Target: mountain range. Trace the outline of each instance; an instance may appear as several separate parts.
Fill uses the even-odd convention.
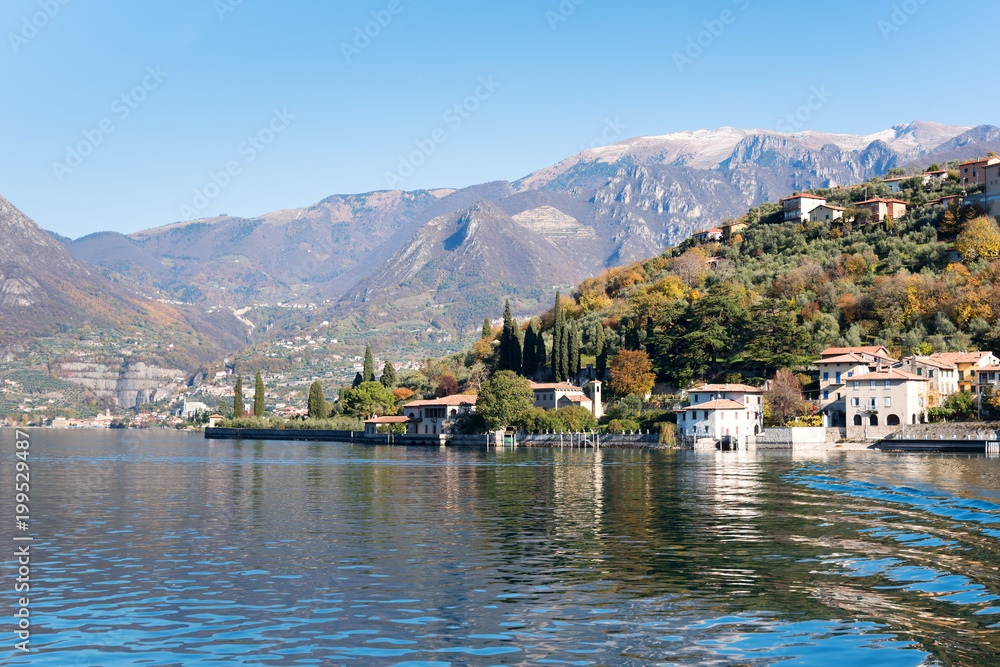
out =
[[[475,327],[508,296],[525,311],[560,286],[569,286],[606,268],[642,259],[686,238],[692,232],[745,212],[748,207],[805,189],[860,182],[896,167],[919,167],[1000,149],[1000,129],[994,126],[964,127],[913,121],[868,136],[723,128],[636,138],[582,152],[512,182],[499,181],[458,189],[387,191],[332,196],[306,208],[275,211],[252,219],[224,216],[171,224],[125,235],[108,231],[61,242],[77,261],[62,260],[66,276],[89,276],[79,284],[92,286],[98,276],[111,295],[127,289],[204,308],[243,308],[257,304],[295,301],[322,304],[315,317],[342,319],[354,313],[361,330],[403,317],[461,333]],[[13,299],[25,286],[9,279],[0,288]],[[14,248],[0,244],[0,267],[10,262]]]

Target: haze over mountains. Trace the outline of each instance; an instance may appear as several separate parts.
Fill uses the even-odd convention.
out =
[[[764,201],[780,199],[796,190],[859,182],[898,166],[916,166],[1000,150],[1000,129],[994,126],[962,127],[914,121],[870,135],[843,135],[812,132],[786,133],[725,128],[637,138],[582,152],[511,183],[500,181],[456,190],[384,191],[353,195],[335,195],[307,208],[276,211],[251,219],[224,216],[168,225],[130,234],[98,233],[64,243],[74,256],[98,268],[111,280],[195,305],[241,307],[257,303],[295,300],[325,303],[323,315],[362,312],[369,326],[406,308],[414,319],[433,318],[439,328],[461,330],[481,324],[484,308],[494,312],[505,295],[531,301],[542,298],[557,285],[570,285],[602,269],[647,257],[701,229]]]

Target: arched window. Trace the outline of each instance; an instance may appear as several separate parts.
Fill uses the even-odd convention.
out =
[[[896,426],[900,425],[900,417],[894,414],[889,414],[885,423],[889,426]]]
[[[879,424],[878,416],[876,415],[871,415],[870,420],[870,425],[873,426],[878,426]]]
[[[862,426],[863,424],[862,418],[861,415],[855,415],[854,418],[854,425],[857,426]]]

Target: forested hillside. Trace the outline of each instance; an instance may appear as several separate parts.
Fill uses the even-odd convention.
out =
[[[906,216],[879,222],[855,206],[859,201],[890,194],[885,182],[878,178],[854,187],[812,191],[845,210],[842,219],[818,222],[786,222],[779,201],[750,209],[739,222],[747,226],[725,242],[699,244],[690,240],[653,258],[616,268],[580,284],[570,297],[563,297],[558,313],[579,343],[578,365],[590,355],[601,370],[609,357],[624,349],[648,353],[659,382],[682,388],[697,380],[735,381],[767,378],[778,369],[806,364],[827,346],[884,344],[896,355],[972,349],[1000,349],[1000,232],[995,221],[974,205],[928,203],[945,196],[964,193],[954,173],[944,181],[925,183],[919,175],[903,181],[901,191],[892,195],[911,204]],[[559,366],[551,369],[552,334],[558,316],[553,309],[531,322],[527,337],[533,340],[538,329],[548,355],[538,368],[522,368],[525,375],[540,378],[565,376]],[[462,359],[467,369],[495,363],[489,336]],[[969,189],[963,202],[977,190]]]

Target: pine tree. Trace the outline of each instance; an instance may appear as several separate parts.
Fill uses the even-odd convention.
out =
[[[489,319],[487,317],[484,321],[482,331],[482,339],[486,340],[492,337],[492,327]]]
[[[367,345],[364,361],[363,374],[363,382],[371,382],[375,380],[374,363],[370,345]]]
[[[242,376],[238,375],[234,391],[233,412],[233,416],[237,418],[242,417],[244,413],[242,380]]]
[[[386,361],[380,381],[383,386],[389,389],[395,388],[396,383],[396,377],[394,367],[389,361]]]
[[[264,415],[265,403],[265,388],[260,371],[256,373],[255,384],[254,407],[254,413],[255,417],[261,417]]]
[[[357,387],[364,382],[364,379],[361,372],[357,372],[353,380],[352,385],[352,389]]]
[[[526,377],[530,377],[534,375],[537,370],[538,365],[536,356],[537,350],[536,332],[533,320],[529,321],[528,326],[525,332],[523,345],[521,374]]]

